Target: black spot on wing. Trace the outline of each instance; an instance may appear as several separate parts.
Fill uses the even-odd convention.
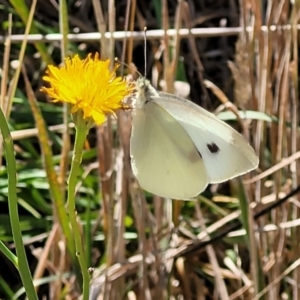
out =
[[[212,142],[213,143],[207,144],[207,147],[212,154],[218,153],[220,150],[220,149],[216,144]]]

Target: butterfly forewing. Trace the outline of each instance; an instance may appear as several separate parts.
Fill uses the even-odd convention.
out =
[[[202,156],[209,179],[209,182],[216,183],[224,181],[245,173],[257,167],[258,163],[258,158],[251,146],[247,142],[238,132],[212,114],[200,107],[190,101],[165,93],[159,93],[159,97],[153,98],[153,101],[159,105],[176,119],[181,125],[190,137]]]

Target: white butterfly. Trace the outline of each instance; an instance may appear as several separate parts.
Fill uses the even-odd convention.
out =
[[[137,81],[137,96],[132,118],[132,128],[130,144],[131,163],[133,172],[142,188],[154,194],[164,197],[184,200],[194,197],[203,191],[209,183],[219,183],[248,172],[256,168],[259,160],[255,152],[245,139],[235,130],[212,114],[190,101],[170,94],[159,92],[144,77],[140,77]]]

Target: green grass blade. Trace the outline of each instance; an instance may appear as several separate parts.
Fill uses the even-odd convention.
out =
[[[16,167],[15,155],[13,142],[10,133],[9,128],[2,110],[1,108],[0,113],[0,127],[4,143],[4,147],[7,167],[8,185],[8,199],[10,220],[18,259],[18,269],[23,284],[27,294],[28,298],[34,300],[38,300],[36,292],[33,285],[32,275],[31,275],[23,243],[21,230],[19,220],[18,205],[16,192],[17,188],[17,180],[16,176],[17,172]]]

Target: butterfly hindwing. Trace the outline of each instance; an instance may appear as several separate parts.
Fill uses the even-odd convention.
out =
[[[207,186],[208,180],[206,170],[201,155],[191,139],[182,126],[166,110],[156,103],[150,101],[141,108],[136,109],[133,116],[133,123],[130,147],[131,160],[133,171],[140,184],[144,189],[160,196],[178,199],[187,199],[197,195]]]

